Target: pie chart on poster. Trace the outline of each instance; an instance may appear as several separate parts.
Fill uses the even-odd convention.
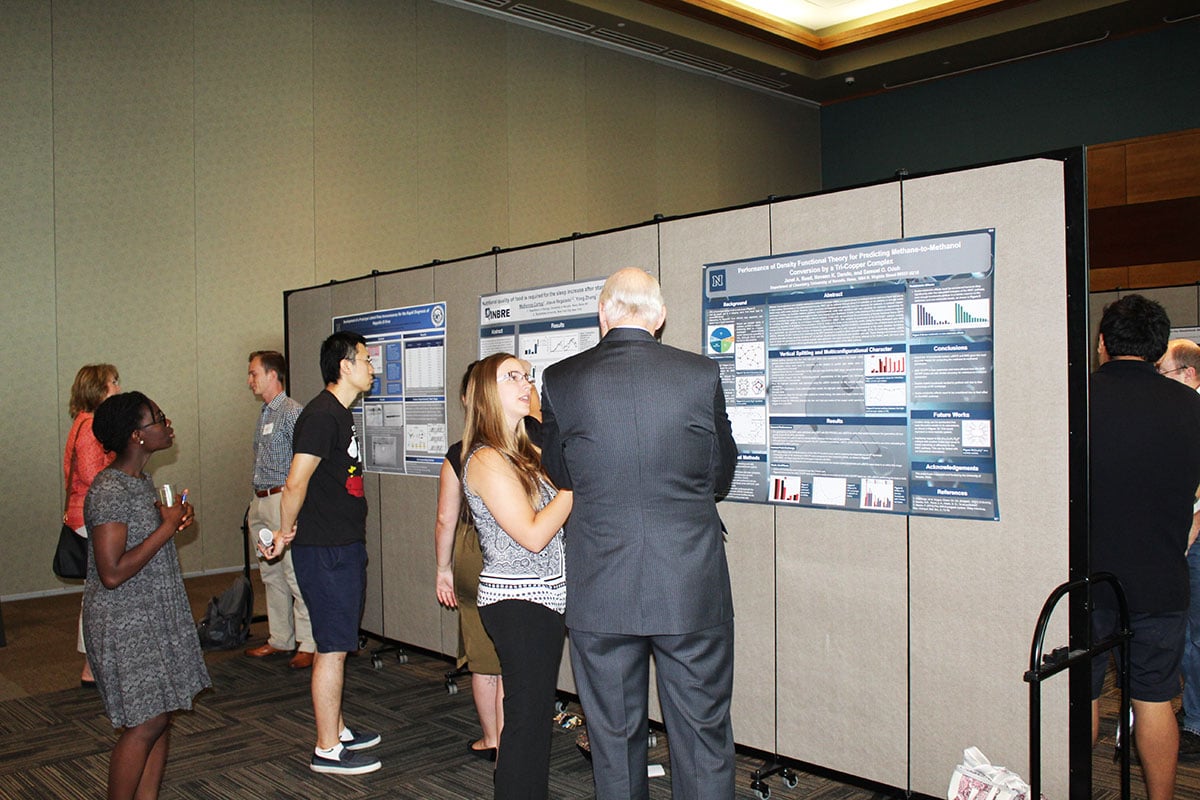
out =
[[[734,348],[734,334],[729,328],[721,326],[713,329],[710,334],[710,347],[713,353],[729,353]]]

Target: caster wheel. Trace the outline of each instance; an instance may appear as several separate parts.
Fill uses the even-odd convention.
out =
[[[761,784],[758,786],[753,786],[752,788],[755,795],[760,800],[769,800],[771,794],[769,786]]]
[[[453,695],[458,693],[458,688],[457,684],[453,681],[446,681],[446,689],[448,694]]]
[[[797,788],[799,781],[798,775],[786,770],[785,770],[780,774],[786,788],[793,789]]]
[[[556,699],[554,706],[556,713],[565,713],[567,710],[567,705],[564,701],[560,699]]]
[[[658,746],[658,740],[656,732],[650,732],[648,736],[648,747],[652,748]]]
[[[361,634],[358,640],[358,647],[360,650],[366,648],[367,642],[367,638]]]
[[[396,659],[399,664],[404,664],[408,663],[408,657],[406,653],[401,652],[397,652]]]
[[[382,660],[379,656],[372,656],[372,660],[371,658],[373,668],[377,670],[381,670],[383,665]]]

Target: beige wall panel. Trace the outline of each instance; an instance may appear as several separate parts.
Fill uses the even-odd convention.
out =
[[[9,380],[0,389],[0,408],[4,408],[4,422],[0,424],[0,444],[6,456],[0,464],[0,485],[5,486],[5,502],[0,503],[0,543],[6,558],[2,590],[6,594],[18,594],[47,588],[78,587],[55,579],[48,568],[57,541],[56,520],[62,514],[64,499],[61,459],[70,425],[67,408],[74,372],[80,364],[64,365],[59,372],[44,374],[53,354],[56,331],[55,298],[51,42],[51,19],[49,2],[0,3],[0,99],[0,141],[5,142],[0,167],[0,280],[6,289],[0,296],[0,318],[8,335],[37,345],[37,363],[44,368],[33,382]],[[8,376],[21,375],[29,369],[31,351],[25,346],[10,346],[0,350],[0,365]]]
[[[52,356],[56,331],[55,291],[50,10],[46,3],[23,3],[0,6],[0,68],[6,79],[0,82],[0,139],[6,143],[0,170],[0,276],[6,289],[0,300],[0,315],[10,336],[45,345]],[[9,455],[0,470],[8,501],[0,505],[0,535],[8,561],[4,574],[4,593],[18,593],[80,584],[55,579],[48,566],[57,541],[56,518],[61,517],[64,501],[61,459],[71,420],[67,414],[71,382],[78,364],[73,364],[69,374],[47,374],[34,383],[11,381],[0,391],[0,406],[5,409],[5,422],[0,429],[0,441]],[[7,347],[0,356],[8,375],[17,375],[27,370],[31,355],[26,347]]]
[[[60,380],[68,383],[80,364],[104,360],[118,365],[125,389],[141,389],[159,403],[175,424],[175,447],[150,459],[154,480],[190,486],[200,514],[196,525],[176,539],[185,573],[203,568],[203,545],[208,527],[214,536],[229,535],[220,522],[203,517],[197,398],[198,327],[194,265],[194,241],[192,74],[193,20],[191,3],[132,2],[123,4],[54,3],[54,98],[58,351]]]
[[[736,742],[767,751],[775,751],[775,695],[776,665],[771,650],[775,641],[775,554],[774,511],[767,506],[724,502],[719,509],[730,533],[727,545],[735,612],[735,677],[732,712]],[[689,352],[703,352],[702,324],[703,264],[763,254],[770,252],[769,208],[758,207],[665,222],[660,225],[661,283],[669,314],[662,341]]]
[[[286,296],[287,316],[289,372],[289,387],[291,395],[300,402],[305,404],[324,388],[319,365],[319,351],[321,343],[331,332],[331,309],[332,287],[322,286],[292,292]]]
[[[653,212],[669,216],[700,212],[732,204],[722,194],[722,182],[713,176],[727,166],[722,163],[724,144],[721,139],[724,126],[718,114],[719,94],[713,79],[678,70],[659,70],[654,73],[656,100],[654,117],[657,196]],[[747,157],[742,153],[738,160]]]
[[[582,228],[585,232],[602,230],[649,220],[658,210],[659,194],[648,177],[655,175],[658,156],[656,152],[655,108],[660,99],[655,89],[655,73],[666,68],[603,49],[588,48],[586,58],[586,76],[587,214]]]
[[[658,225],[649,224],[575,240],[575,280],[604,279],[620,269],[627,267],[639,267],[659,278]]]
[[[476,360],[478,351],[478,297],[495,291],[496,256],[489,256],[453,262],[432,268],[434,283],[433,298],[447,303],[446,365],[448,443],[462,440],[464,413],[458,394],[462,376],[468,364]],[[451,656],[456,655],[458,646],[458,619],[456,610],[438,607],[441,630],[441,643],[438,651]],[[432,542],[437,498],[425,516],[426,532]],[[432,598],[433,566],[429,567],[422,579]]]
[[[508,47],[507,94],[508,213],[508,244],[516,246],[559,238],[579,229],[587,217],[587,149],[584,93],[585,79],[585,54],[592,49],[580,42],[519,26],[507,28]]]
[[[570,241],[546,244],[536,247],[501,253],[496,256],[496,291],[506,292],[575,281],[575,247]],[[475,333],[478,337],[478,305],[476,304],[473,318],[476,322]]]
[[[902,788],[907,783],[907,621],[904,517],[843,511],[779,508],[776,520],[777,572],[778,751],[784,755]]]
[[[440,652],[444,645],[442,613],[433,592],[433,575],[436,562],[433,539],[433,525],[436,502],[437,480],[426,477],[381,475],[379,479],[381,488],[381,554],[383,590],[384,634],[390,638],[411,643]],[[376,308],[387,309],[437,302],[434,268],[424,268],[383,275],[376,277]]]
[[[1198,301],[1198,294],[1197,285],[1186,286],[1141,289],[1136,292],[1146,297],[1162,304],[1166,311],[1173,327],[1195,326],[1200,323],[1197,317]],[[1130,294],[1135,292],[1125,291],[1119,294]]]
[[[417,142],[419,204],[415,215],[418,225],[418,260],[449,259],[508,245],[508,190],[506,126],[508,117],[506,108],[507,26],[498,20],[436,3],[422,3],[417,10],[417,102],[419,109]]]
[[[343,279],[418,262],[418,216],[417,123],[418,118],[416,4],[410,0],[368,0],[354,3],[314,4],[313,100],[316,111],[314,146],[316,203],[321,212],[316,216],[317,280]]]
[[[1061,162],[1036,160],[908,181],[903,195],[906,232],[909,236],[992,227],[996,229],[994,316],[995,426],[1000,522],[913,517],[910,524],[912,712],[912,791],[935,795],[946,782],[947,767],[959,762],[964,747],[975,743],[994,761],[1025,772],[1028,764],[1027,686],[1022,682],[1035,622],[1048,593],[1068,578],[1068,451],[1064,200]],[[1046,796],[1066,796],[1068,785],[1067,722],[1067,680],[1062,677],[1043,686],[1042,753]],[[1066,644],[1066,608],[1055,619],[1046,647]],[[1006,717],[996,717],[996,708],[1020,710]]]
[[[244,559],[239,526],[249,500],[253,429],[261,406],[246,387],[247,356],[253,349],[283,349],[281,290],[313,282],[312,55],[312,21],[288,3],[248,4],[223,2],[198,4],[196,11],[195,127],[197,362],[202,377],[198,389],[202,437],[200,454],[205,519],[215,525],[203,542],[205,568],[238,566]]]
[[[786,666],[778,676],[779,751],[787,755],[895,786],[906,786],[905,746],[907,734],[906,548],[903,517],[805,509],[777,509],[778,663]],[[899,191],[893,184],[774,204],[771,213],[773,251],[779,253],[847,245],[899,236]]]
[[[717,115],[721,127],[717,135],[722,149],[715,163],[710,165],[720,191],[721,205],[727,206],[763,200],[772,195],[785,196],[815,191],[821,188],[819,109],[802,104],[751,91],[725,83],[714,83],[713,90],[718,99]]]

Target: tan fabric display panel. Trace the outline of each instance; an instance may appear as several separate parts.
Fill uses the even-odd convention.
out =
[[[364,493],[368,503],[368,516],[366,524],[366,543],[368,555],[366,601],[361,627],[372,634],[383,629],[383,609],[381,539],[379,525],[380,483],[378,474],[368,473],[364,477]],[[332,317],[353,314],[374,308],[376,287],[374,278],[365,278],[330,286],[330,313],[324,320],[312,320],[311,324],[322,329],[315,341],[315,349],[301,356],[315,365],[319,384],[309,397],[298,397],[301,403],[306,403],[325,386],[320,379],[319,358],[320,343],[332,332]]]
[[[229,520],[207,518],[200,469],[197,352],[199,338],[194,267],[195,228],[192,89],[193,18],[190,5],[132,2],[118,6],[92,5],[53,6],[55,255],[56,304],[45,311],[58,319],[57,341],[46,344],[70,379],[81,364],[103,361],[118,365],[124,390],[137,389],[152,397],[172,420],[176,432],[175,447],[152,458],[147,468],[156,481],[188,486],[198,510],[196,525],[176,538],[184,573],[202,569],[204,540],[209,536],[229,537]]]
[[[433,579],[435,564],[432,509],[436,509],[437,481],[425,477],[376,474],[380,489],[378,520],[381,532],[379,556],[383,611],[382,626],[371,630],[391,639],[413,644],[431,650],[441,650],[444,638],[440,612],[434,596]],[[435,268],[420,268],[375,277],[375,309],[390,309],[435,302]]]
[[[513,291],[523,288],[550,285],[574,281],[575,245],[570,241],[548,244],[533,248],[498,254],[497,259],[497,291]],[[569,642],[565,642],[556,686],[560,690],[572,693],[576,691],[570,666]],[[477,345],[478,327],[477,323],[472,340]],[[474,319],[478,320],[477,306]]]
[[[774,511],[767,506],[741,503],[721,503],[718,509],[728,530],[727,549],[734,600],[735,626],[735,667],[732,712],[735,741],[770,753],[776,749],[775,689],[779,665],[775,657],[776,627],[775,619],[776,565]],[[702,352],[703,264],[740,258],[770,252],[769,208],[756,207],[666,222],[660,225],[661,279],[668,312],[663,342],[691,352]]]
[[[1068,452],[1064,199],[1063,165],[1060,161],[1033,160],[914,180],[904,183],[904,217],[907,236],[995,227],[994,334],[995,430],[1000,522],[912,517],[910,530],[912,703],[911,790],[928,795],[941,792],[964,747],[977,746],[993,761],[1028,775],[1028,686],[1023,682],[1035,623],[1047,595],[1068,576]],[[1043,685],[1042,739],[1043,791],[1050,797],[1067,796],[1067,679],[1064,674]],[[1047,639],[1047,650],[1066,643],[1067,610],[1063,606]]]
[[[778,749],[784,755],[902,788],[907,783],[907,622],[905,517],[829,510],[776,508],[777,587]],[[784,253],[897,238],[900,233],[900,204],[898,187],[890,184],[775,204],[771,214],[773,252]]]
[[[506,91],[507,25],[497,20],[435,3],[422,3],[417,10],[416,48],[420,56],[416,77],[419,102],[417,158],[419,201],[413,212],[418,224],[418,261],[443,260],[508,245],[507,140]]]
[[[353,3],[316,3],[312,5],[313,101],[318,112],[304,121],[312,128],[316,194],[319,210],[316,244],[317,281],[358,277],[373,269],[386,270],[419,263],[417,208],[423,188],[418,184],[417,131],[418,118],[416,4],[405,0],[357,0]]]
[[[434,285],[431,301],[443,301],[447,303],[446,348],[447,443],[451,444],[462,439],[465,414],[458,396],[462,376],[467,366],[477,359],[478,339],[479,296],[494,293],[497,256],[467,259],[433,267]],[[434,593],[434,562],[430,561],[422,579],[425,592],[421,599],[438,610],[441,629],[441,645],[438,651],[453,657],[458,653],[458,612],[438,606]],[[437,497],[424,520],[426,533],[432,544]]]
[[[605,278],[623,267],[637,266],[659,277],[658,240],[658,226],[653,225],[644,226],[576,239],[574,243],[574,280],[580,281]],[[570,664],[569,651],[569,635],[560,669],[558,689],[575,694],[576,690]],[[649,694],[649,717],[655,721],[662,721],[662,716],[659,707],[652,660]]]
[[[311,110],[312,70],[294,68],[311,60],[312,47],[311,20],[275,5],[241,4],[228,7],[228,14],[196,13],[195,32],[196,84],[195,98],[196,284],[198,393],[205,434],[199,445],[204,492],[203,516],[210,526],[202,543],[205,565],[241,563],[243,556],[242,538],[236,533],[251,497],[252,438],[261,405],[246,387],[247,355],[255,349],[284,349],[280,287],[313,282],[313,184],[311,128],[293,123]],[[281,154],[280,158],[262,158],[266,151]]]
[[[0,427],[0,445],[8,455],[0,465],[0,481],[8,496],[22,501],[0,503],[0,531],[11,532],[4,544],[6,565],[3,591],[17,593],[67,585],[53,577],[49,565],[58,537],[52,532],[65,506],[61,460],[71,423],[67,410],[71,384],[80,363],[59,362],[57,375],[53,374],[52,359],[42,356],[41,347],[53,348],[56,332],[54,255],[49,245],[54,239],[51,35],[51,18],[39,4],[0,4],[0,75],[0,108],[4,108],[5,153],[0,162],[0,224],[4,246],[0,250],[0,280],[7,289],[0,297],[0,316],[9,335],[33,344],[39,351],[39,380],[8,380],[0,388],[0,404],[6,416],[19,423]],[[9,346],[0,351],[0,365],[8,376],[22,375],[29,369],[31,352],[26,346]]]
[[[618,270],[627,267],[639,267],[659,278],[658,253],[658,226],[647,225],[575,240],[575,280],[604,279]]]
[[[290,395],[304,405],[324,388],[319,365],[319,349],[322,342],[330,333],[332,286],[323,286],[292,292],[286,296]]]

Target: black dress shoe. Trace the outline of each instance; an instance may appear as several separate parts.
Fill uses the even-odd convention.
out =
[[[476,748],[474,740],[467,743],[467,750],[478,758],[490,761],[495,761],[497,756],[497,748]]]

